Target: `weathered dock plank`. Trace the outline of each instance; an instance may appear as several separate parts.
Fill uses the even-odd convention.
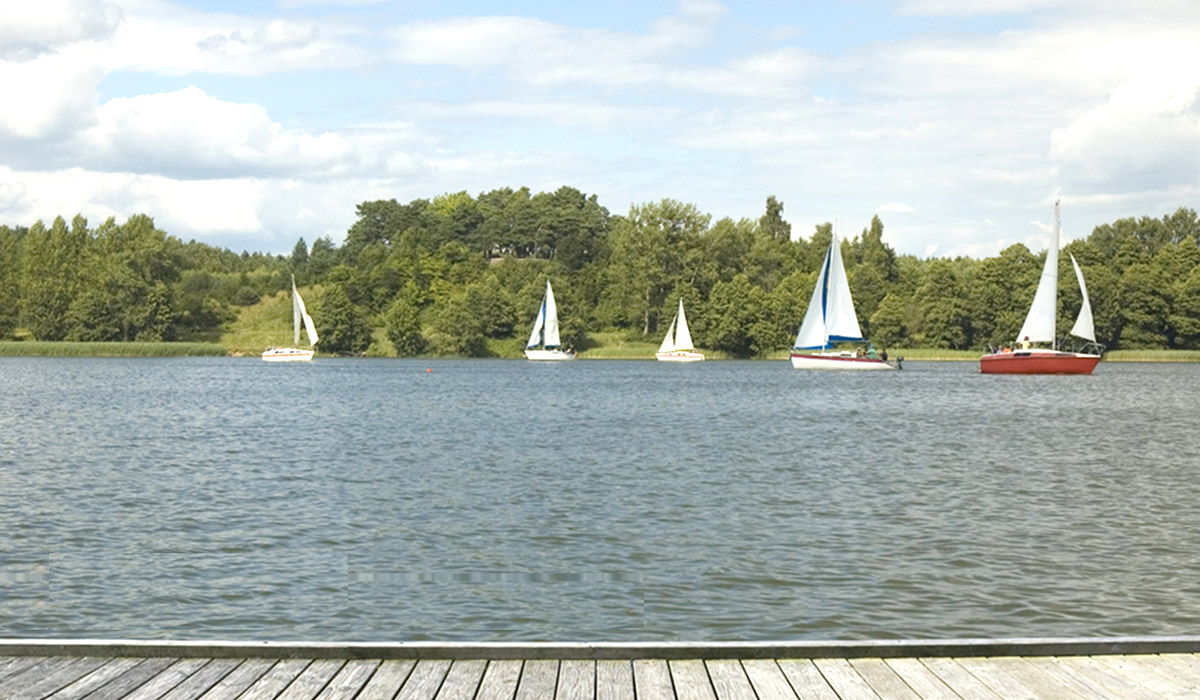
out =
[[[633,663],[633,673],[635,693],[638,700],[675,700],[676,696],[672,683],[671,673],[666,660],[658,659],[635,659]]]
[[[333,678],[316,697],[316,700],[354,700],[381,663],[381,660],[350,660],[341,668]]]
[[[515,697],[517,685],[520,679],[523,662],[518,660],[504,659],[489,662],[480,685],[479,691],[474,700],[510,700]]]
[[[3,657],[0,661],[0,681],[12,675],[20,672],[29,667],[37,664],[43,660],[36,657]]]
[[[311,662],[305,659],[288,659],[276,663],[246,690],[243,695],[238,696],[239,700],[274,700],[292,681],[298,677]]]
[[[749,659],[742,661],[742,665],[757,696],[760,700],[797,700],[798,696],[785,675],[778,662],[772,659]]]
[[[1028,686],[1023,678],[1014,673],[1009,662],[1012,657],[982,657],[962,660],[959,661],[969,672],[1006,700],[1040,700],[1044,697]]]
[[[383,661],[361,691],[355,700],[392,700],[399,688],[405,683],[416,664],[415,660],[393,660]],[[479,700],[485,700],[485,696]]]
[[[716,700],[716,696],[703,661],[699,660],[671,660],[668,664],[676,698],[680,700]]]
[[[880,696],[875,692],[866,679],[861,676],[848,659],[816,659],[814,663],[824,678],[834,690],[840,700],[880,700]]]
[[[999,694],[964,667],[960,659],[936,657],[920,658],[921,663],[925,666],[964,700],[1004,700]]]
[[[279,661],[272,659],[248,659],[241,662],[238,666],[202,695],[198,700],[224,700],[228,698],[235,698],[239,696],[268,672]]]
[[[478,660],[454,660],[434,700],[472,700],[483,676],[487,661]]]
[[[716,645],[666,645],[661,656],[653,657],[648,646],[561,645],[495,646],[498,658],[449,652],[446,659],[429,657],[432,647],[404,648],[411,658],[393,658],[398,649],[379,646],[347,647],[233,645],[250,653],[241,656],[217,644],[144,645],[116,643],[114,651],[145,650],[146,657],[98,654],[99,644],[32,644],[26,647],[0,640],[0,700],[764,700],[1164,700],[1200,697],[1200,640],[1190,648],[1174,639],[1162,646],[1136,639],[1133,653],[1089,653],[1120,647],[1101,641],[1057,645],[1041,640],[1025,648],[1031,653],[902,656],[892,644],[834,644],[845,656],[831,656],[828,649],[810,647],[811,657],[797,656],[789,644],[776,649],[794,654],[766,657],[764,645]],[[961,651],[1018,651],[1020,644],[987,642],[973,649],[949,644]],[[263,653],[282,649],[315,651],[310,659]],[[943,648],[940,644],[926,643],[904,647],[924,651]],[[175,657],[167,653],[182,650],[212,654]],[[476,653],[485,646],[467,645]]]
[[[634,700],[633,665],[631,660],[603,659],[597,661],[596,670],[596,700]]]
[[[837,694],[811,659],[780,659],[778,663],[781,669],[799,696],[803,698],[812,698],[816,700],[840,700]]]
[[[595,660],[579,659],[568,659],[560,662],[557,687],[554,696],[554,700],[591,700],[595,697],[596,675]]]
[[[882,659],[865,658],[849,660],[851,666],[867,683],[878,696],[885,698],[900,700],[922,700],[916,692]]]
[[[9,689],[4,683],[0,683],[0,694],[7,700],[39,700],[69,685],[103,665],[104,660],[93,657],[82,657],[67,660],[56,667],[44,667],[44,673],[39,673],[25,681],[16,683]],[[17,679],[22,678],[18,674]]]
[[[557,684],[558,660],[540,659],[525,661],[519,682],[516,696],[516,700],[534,700],[552,698]]]
[[[90,673],[85,675],[51,695],[49,700],[79,700],[124,674],[135,667],[145,662],[141,659],[120,657],[105,660],[105,663]]]
[[[164,658],[148,659],[126,671],[110,682],[105,684],[87,696],[88,700],[119,700],[138,690],[144,685],[156,678],[168,668],[180,661],[178,659]]]
[[[910,658],[894,658],[884,661],[888,666],[909,687],[923,700],[964,700],[950,686],[927,666],[918,659]]]
[[[198,658],[179,659],[130,692],[124,695],[118,696],[122,700],[157,700],[173,689],[187,678],[207,664],[211,660]],[[100,692],[107,690],[107,686]]]
[[[718,700],[758,700],[744,668],[741,662],[736,660],[710,660],[705,662],[712,685]]]
[[[214,686],[239,665],[240,661],[236,659],[213,659],[178,684],[169,692],[161,696],[160,700],[195,700]]]
[[[1082,657],[1067,657],[1066,659],[1054,657],[1035,657],[1025,661],[1082,697],[1100,700],[1133,700],[1137,698],[1141,700],[1153,700],[1143,688],[1139,693],[1135,687],[1127,688],[1125,693],[1118,693],[1091,677],[1074,669],[1069,660]]]
[[[342,660],[323,659],[314,661],[307,666],[287,687],[275,700],[313,700],[317,695],[343,666],[346,662]]]
[[[1194,700],[1200,696],[1200,688],[1194,680],[1177,675],[1178,669],[1164,664],[1163,659],[1155,655],[1121,656],[1102,655],[1096,658],[1100,661],[1107,664],[1129,678],[1135,679],[1137,683],[1169,700]]]
[[[445,677],[450,668],[452,662],[448,660],[423,659],[418,662],[394,700],[433,700]]]

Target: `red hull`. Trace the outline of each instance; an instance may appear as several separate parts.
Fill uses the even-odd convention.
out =
[[[1082,354],[1045,350],[1016,350],[1018,351],[987,354],[980,359],[980,369],[981,373],[1006,374],[1091,374],[1100,359],[1100,355]]]

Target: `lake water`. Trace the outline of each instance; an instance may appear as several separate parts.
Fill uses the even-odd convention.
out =
[[[583,361],[559,365],[497,360],[318,360],[308,365],[273,365],[237,358],[131,359],[4,358],[0,360],[0,637],[389,641],[420,640],[658,641],[1151,635],[1193,634],[1200,624],[1200,435],[1196,427],[1200,365],[1104,363],[1089,377],[980,376],[975,363],[908,363],[901,373],[848,374],[797,372],[785,362],[714,362],[685,366],[629,361]]]

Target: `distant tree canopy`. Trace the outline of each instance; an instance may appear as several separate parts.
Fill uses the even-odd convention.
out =
[[[158,340],[214,335],[244,307],[296,283],[320,286],[313,308],[324,351],[362,353],[372,341],[372,328],[399,354],[485,355],[492,341],[517,341],[527,332],[549,278],[558,296],[563,341],[584,349],[589,331],[611,330],[638,339],[657,339],[682,298],[687,306],[693,338],[704,347],[749,357],[787,348],[797,331],[833,228],[825,223],[798,237],[784,217],[784,204],[770,195],[760,219],[714,219],[693,205],[669,199],[635,205],[624,215],[610,214],[595,198],[570,187],[534,194],[522,186],[471,195],[463,191],[402,204],[393,199],[363,202],[340,247],[328,235],[297,241],[290,255],[241,254],[169,236],[141,214],[119,225],[111,218],[92,230],[82,217],[0,230],[0,338],[20,333],[39,339]],[[1014,341],[1033,294],[1045,254],[1016,244],[989,258],[922,259],[897,253],[883,241],[884,223],[876,216],[863,231],[840,241],[863,332],[880,345],[977,349]],[[1099,341],[1111,348],[1200,348],[1200,220],[1194,210],[1182,208],[1166,217],[1117,220],[1066,246],[1085,271]],[[1059,332],[1066,335],[1081,300],[1068,254],[1060,255]]]

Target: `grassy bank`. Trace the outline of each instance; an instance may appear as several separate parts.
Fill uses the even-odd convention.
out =
[[[196,356],[223,356],[228,354],[225,348],[218,344],[189,342],[100,342],[0,341],[0,356],[80,357],[173,357]]]
[[[258,355],[271,346],[291,346],[293,341],[293,330],[291,292],[287,290],[264,298],[258,304],[240,309],[237,317],[221,335],[219,343],[232,355]],[[309,299],[314,296],[312,291],[308,291]]]
[[[1122,362],[1200,362],[1200,351],[1194,350],[1115,350],[1107,352],[1103,355],[1103,361]]]

